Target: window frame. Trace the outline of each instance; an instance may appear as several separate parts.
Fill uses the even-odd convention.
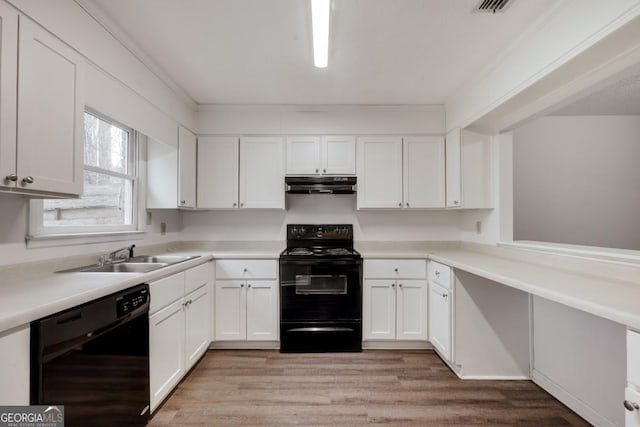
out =
[[[141,214],[144,210],[143,192],[141,188],[144,183],[141,172],[141,157],[143,141],[143,136],[134,129],[100,113],[90,108],[85,108],[84,113],[92,115],[105,122],[122,129],[129,134],[127,174],[84,164],[83,158],[83,180],[85,171],[103,174],[131,181],[131,224],[78,226],[44,226],[44,219],[43,200],[31,200],[29,204],[28,219],[28,232],[26,239],[28,247],[57,246],[57,241],[68,241],[64,244],[90,243],[92,237],[101,237],[101,241],[108,241],[129,240],[136,235],[143,237],[144,232]]]

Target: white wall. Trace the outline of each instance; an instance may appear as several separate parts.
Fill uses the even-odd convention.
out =
[[[90,253],[102,254],[133,243],[140,246],[164,243],[180,240],[181,220],[179,212],[175,211],[158,211],[153,213],[151,225],[147,227],[147,235],[141,240],[124,240],[120,242],[86,244],[48,248],[33,248],[27,249],[25,243],[25,237],[27,230],[27,212],[29,201],[24,197],[10,194],[0,193],[0,241],[0,265],[5,265],[70,256],[92,254]],[[166,235],[160,235],[160,222],[164,222],[168,225]]]
[[[381,241],[396,240],[413,241],[436,240],[458,240],[460,236],[459,228],[459,211],[355,211],[356,199],[355,195],[287,195],[287,211],[251,211],[243,210],[227,211],[183,212],[183,226],[182,239],[187,240],[220,240],[224,241],[241,240],[275,240],[284,241],[286,237],[286,223],[349,223],[354,225],[354,239],[362,241]]]
[[[637,164],[640,157],[640,116],[595,116],[583,117],[557,116],[538,119],[514,131],[514,240],[531,240],[640,250],[640,169]]]

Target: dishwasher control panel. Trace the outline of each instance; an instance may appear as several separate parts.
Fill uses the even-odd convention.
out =
[[[148,288],[143,288],[130,293],[124,295],[120,297],[117,301],[117,316],[118,318],[122,317],[139,308],[149,303],[149,293]]]

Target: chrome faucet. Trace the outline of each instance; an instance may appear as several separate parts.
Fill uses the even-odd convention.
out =
[[[135,246],[135,244],[129,246],[118,249],[112,252],[107,255],[100,256],[99,261],[99,265],[109,264],[113,263],[119,260],[124,260],[124,259],[133,257],[133,249]],[[128,251],[125,255],[124,251]]]

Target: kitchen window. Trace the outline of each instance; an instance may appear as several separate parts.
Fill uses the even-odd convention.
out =
[[[47,240],[83,236],[94,234],[104,235],[108,234],[119,235],[138,231],[137,207],[138,193],[137,160],[137,134],[134,130],[92,111],[86,111],[84,117],[84,129],[85,133],[84,150],[83,193],[79,199],[49,199],[32,201],[30,205],[30,233],[27,240]]]

